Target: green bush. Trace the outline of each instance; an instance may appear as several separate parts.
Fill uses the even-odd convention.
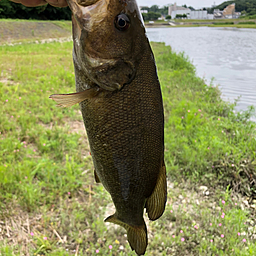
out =
[[[214,25],[234,25],[234,22],[213,22]]]
[[[243,22],[241,22],[237,23],[242,25],[245,24],[256,24],[254,21],[247,21]]]
[[[159,13],[153,12],[150,12],[146,13],[142,13],[142,18],[143,16],[144,21],[150,21],[157,20],[160,16],[161,18],[161,14]]]
[[[177,14],[175,18],[179,19],[182,18],[187,18],[187,15],[185,14]]]

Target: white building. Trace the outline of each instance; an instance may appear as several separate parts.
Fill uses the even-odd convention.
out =
[[[208,14],[206,10],[201,10],[203,11],[191,11],[189,17],[188,15],[188,19],[198,19],[200,20],[204,19],[205,20],[210,19],[214,19],[214,15],[212,14]]]
[[[177,6],[175,2],[175,4],[171,6],[169,6],[168,11],[168,15],[170,15],[173,20],[176,16],[177,15],[187,15],[187,18],[190,19],[205,19],[205,20],[209,19],[213,19],[214,17],[214,15],[212,14],[208,14],[206,10],[204,11],[192,11],[188,8]]]
[[[207,11],[191,11],[189,18],[190,19],[207,19]]]
[[[174,5],[169,6],[168,11],[168,16],[169,14],[172,18],[173,20],[176,16],[177,15],[181,15],[186,14],[186,15],[190,14],[191,10],[188,8],[177,6],[177,5],[175,2]]]
[[[176,16],[177,15],[182,15],[187,14],[185,15],[189,16],[191,11],[190,9],[186,10],[180,10],[172,11],[171,15],[170,15],[172,18],[173,20]]]
[[[208,14],[207,17],[208,20],[213,20],[214,19],[214,15],[212,14]]]

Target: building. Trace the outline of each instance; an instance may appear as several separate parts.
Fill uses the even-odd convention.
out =
[[[206,10],[203,10],[199,11],[191,11],[189,17],[188,15],[188,19],[197,19],[202,20],[202,19],[206,20],[209,19],[213,19],[214,17],[214,15],[212,14],[208,14]]]
[[[223,16],[227,18],[231,17],[232,18],[235,13],[235,3],[232,4],[227,6],[223,11]]]
[[[186,14],[188,16],[190,14],[191,10],[188,8],[183,7],[175,5],[177,4],[175,2],[173,5],[169,6],[168,11],[168,16],[169,14],[172,18],[173,20],[176,16],[177,15],[182,15]]]
[[[214,19],[223,19],[224,18],[223,13],[223,11],[221,11],[218,9],[214,9],[213,16],[214,14]]]
[[[239,12],[235,12],[235,3],[234,3],[230,5],[229,5],[222,11],[221,11],[218,9],[214,9],[214,19],[235,19],[240,17],[241,15],[241,13]]]
[[[206,10],[204,11],[193,11],[188,8],[177,6],[175,2],[175,4],[171,6],[169,6],[168,13],[172,18],[173,20],[176,16],[177,15],[187,15],[187,18],[190,19],[205,19],[205,20],[209,19],[213,19],[214,16],[212,14],[208,14]]]

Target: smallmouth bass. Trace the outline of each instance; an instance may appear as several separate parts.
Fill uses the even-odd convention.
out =
[[[49,96],[61,106],[67,107],[79,103],[88,137],[95,170],[94,174],[96,182],[101,182],[111,196],[116,209],[116,213],[104,220],[117,224],[125,228],[127,232],[128,241],[132,249],[139,255],[144,255],[148,244],[147,231],[143,216],[145,207],[150,220],[156,220],[164,213],[167,195],[166,174],[164,159],[164,121],[162,97],[153,54],[146,36],[143,21],[135,0],[67,0],[72,13],[73,47],[73,58],[76,82],[76,93],[66,94],[56,94]]]

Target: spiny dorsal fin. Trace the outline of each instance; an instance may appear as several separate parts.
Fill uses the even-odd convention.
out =
[[[147,231],[146,225],[144,221],[144,224],[140,226],[132,226],[118,219],[114,214],[105,219],[105,222],[109,222],[120,225],[121,226],[125,228],[127,232],[127,235],[128,241],[133,251],[134,249],[136,253],[138,254],[136,255],[144,255],[148,244]]]
[[[65,107],[69,107],[81,102],[86,99],[92,98],[96,96],[98,94],[99,90],[94,88],[91,88],[78,93],[62,94],[54,94],[49,97],[50,98],[57,102],[59,104],[56,106]]]

